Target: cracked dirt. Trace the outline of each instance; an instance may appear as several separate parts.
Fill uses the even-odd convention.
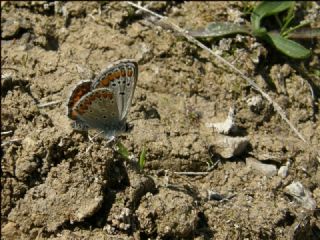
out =
[[[1,165],[1,219],[2,239],[317,239],[320,235],[320,174],[319,143],[320,139],[319,98],[313,99],[307,80],[314,82],[316,95],[320,85],[319,76],[307,79],[305,73],[296,69],[297,62],[281,57],[278,53],[248,36],[243,36],[240,41],[233,37],[226,46],[223,39],[213,42],[223,52],[223,56],[257,82],[285,111],[290,120],[307,140],[307,144],[299,139],[266,100],[241,78],[210,55],[151,17],[123,2],[1,2],[1,140],[2,144]],[[92,79],[109,64],[123,58],[135,59],[139,65],[139,75],[133,103],[127,118],[132,130],[118,138],[127,149],[131,158],[126,159],[102,137],[95,138],[93,146],[87,134],[75,131],[66,115],[66,102],[70,91],[79,80]],[[234,2],[187,2],[181,3],[155,2],[147,6],[152,10],[169,17],[173,22],[186,29],[204,26],[211,21],[250,21],[243,13],[248,3]],[[235,109],[235,131],[228,136],[217,132],[207,124],[221,122],[227,118],[230,107]],[[309,46],[314,53],[305,63],[307,72],[319,68],[319,42],[313,40]],[[309,199],[305,202],[292,196],[285,187],[299,181]],[[146,163],[143,170],[139,169],[137,161],[142,148],[146,148]],[[300,10],[308,18],[320,7],[313,3]],[[40,107],[51,102],[55,104]],[[96,134],[90,130],[89,136]],[[316,24],[320,22],[318,14]]]

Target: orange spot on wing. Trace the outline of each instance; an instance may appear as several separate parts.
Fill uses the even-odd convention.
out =
[[[130,68],[128,71],[128,75],[130,78],[133,74],[133,72]]]
[[[101,81],[101,83],[104,87],[105,85],[105,87],[109,85],[109,81],[107,77],[105,78]]]
[[[96,100],[97,96],[95,95],[93,95],[89,98],[91,102]]]
[[[108,98],[112,99],[112,93],[108,93],[107,92],[103,93],[102,97],[104,98]]]
[[[121,72],[119,70],[115,72],[115,78],[119,78],[121,74]]]
[[[126,72],[125,69],[121,69],[121,76],[124,77],[126,76]]]

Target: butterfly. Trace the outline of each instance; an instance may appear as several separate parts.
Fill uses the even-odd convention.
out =
[[[81,81],[72,90],[67,102],[67,116],[74,121],[73,126],[76,129],[85,131],[91,128],[100,130],[109,138],[114,137],[120,133],[125,131],[126,127],[126,120],[132,101],[138,77],[138,65],[136,61],[128,59],[124,59],[116,62],[105,69],[92,81],[89,80]]]

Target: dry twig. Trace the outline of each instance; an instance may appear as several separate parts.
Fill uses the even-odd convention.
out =
[[[11,143],[18,142],[22,141],[24,139],[20,138],[16,138],[18,139],[14,139],[7,141],[6,141],[1,144],[1,148],[2,147]]]
[[[174,172],[175,174],[180,175],[195,176],[204,175],[208,175],[209,172]]]
[[[14,132],[11,130],[7,131],[1,132],[1,135],[4,136],[10,135]]]
[[[38,104],[38,106],[37,104],[38,108],[42,108],[47,107],[58,104],[62,102],[61,100],[56,100],[58,101],[54,101],[46,103]]]

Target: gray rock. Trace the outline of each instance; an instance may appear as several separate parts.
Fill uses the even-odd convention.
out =
[[[271,177],[276,175],[277,174],[277,170],[276,166],[269,164],[262,163],[253,158],[247,158],[246,161],[246,165],[257,172],[268,177]]]
[[[315,209],[317,205],[315,200],[312,197],[312,195],[310,191],[304,187],[301,183],[297,181],[298,182],[294,182],[289,185],[285,187],[284,191],[291,196],[299,203],[300,203],[302,207],[306,209],[313,210]]]
[[[245,137],[231,137],[223,136],[217,140],[216,145],[215,143],[217,153],[219,153],[222,157],[227,158],[229,158],[243,154],[247,149],[248,144],[249,142],[247,138]]]

